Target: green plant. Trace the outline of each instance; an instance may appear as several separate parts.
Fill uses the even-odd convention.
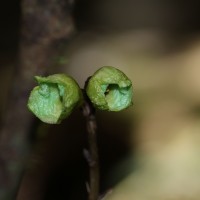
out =
[[[34,88],[31,93],[28,102],[28,109],[35,114],[41,121],[52,124],[57,124],[69,116],[75,108],[79,106],[82,107],[83,113],[86,119],[87,123],[89,150],[84,153],[90,167],[90,183],[89,200],[97,200],[99,195],[99,177],[98,154],[98,150],[96,142],[96,131],[97,127],[95,115],[95,108],[97,109],[111,111],[120,111],[127,108],[132,105],[133,90],[131,81],[129,79],[123,72],[113,67],[105,66],[96,71],[93,76],[89,77],[85,85],[84,89],[81,90],[76,81],[71,77],[64,74],[56,74],[46,77],[35,76],[35,78],[39,85]]]
[[[102,110],[115,111],[120,111],[132,105],[132,94],[133,96],[132,87],[132,83],[124,73],[117,69],[116,68],[107,66],[108,67],[103,67],[96,71],[93,76],[89,79],[86,89],[86,92],[92,103],[95,107]]]
[[[55,124],[59,123],[64,119],[69,116],[75,107],[81,103],[82,99],[82,94],[81,90],[75,80],[69,76],[62,74],[56,74],[46,77],[34,76],[39,85],[34,88],[31,93],[28,102],[28,108],[42,121],[51,124]]]

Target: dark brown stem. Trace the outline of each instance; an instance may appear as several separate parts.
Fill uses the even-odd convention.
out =
[[[26,106],[29,93],[34,84],[33,76],[38,75],[45,75],[54,62],[52,58],[59,55],[58,48],[60,49],[63,44],[63,41],[67,41],[74,31],[72,18],[70,14],[70,0],[61,0],[57,1],[53,0],[21,0],[21,25],[19,51],[19,62],[15,72],[11,80],[12,84],[7,103],[1,124],[0,135],[0,200],[11,200],[16,199],[16,195],[22,175],[22,173],[25,167],[30,150],[29,134],[32,130],[32,117]],[[23,197],[23,199],[29,199],[29,197]]]
[[[83,115],[84,115],[86,119],[88,136],[89,151],[88,153],[86,149],[85,152],[85,156],[88,162],[90,169],[90,179],[89,198],[87,199],[92,200],[97,200],[99,195],[99,160],[98,156],[97,137],[97,126],[95,114],[95,110],[89,100],[86,97],[86,99],[83,106]]]

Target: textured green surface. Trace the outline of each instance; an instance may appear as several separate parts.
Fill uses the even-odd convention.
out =
[[[131,81],[128,78],[124,73],[117,69],[113,67],[107,66],[101,68],[97,71],[95,73],[90,79],[86,88],[86,92],[91,101],[95,107],[102,110],[115,111],[119,111],[125,109],[130,106],[132,105],[133,90]]]
[[[70,115],[74,108],[80,104],[82,100],[82,93],[78,85],[75,80],[68,76],[63,74],[56,74],[47,77],[43,77],[37,76],[35,77],[39,85],[34,88],[31,93],[28,102],[28,107],[41,121],[52,124],[56,124],[61,122],[62,120]]]

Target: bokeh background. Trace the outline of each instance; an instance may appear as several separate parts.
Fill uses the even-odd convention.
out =
[[[72,16],[76,31],[72,38],[62,44],[64,51],[55,58],[55,64],[51,66],[49,73],[56,73],[63,72],[73,76],[83,88],[86,79],[102,66],[113,66],[123,70],[133,82],[134,94],[134,106],[120,113],[97,112],[101,181],[101,194],[107,193],[106,200],[130,200],[134,199],[141,200],[196,200],[200,198],[200,161],[199,157],[200,145],[200,18],[198,1],[136,0],[79,0],[73,1]],[[72,200],[87,199],[86,184],[88,177],[88,167],[82,152],[87,146],[87,134],[85,130],[85,122],[78,109],[69,118],[59,125],[44,125],[36,121],[37,127],[31,134],[31,151],[21,183],[17,200],[68,199]],[[1,83],[0,102],[0,112],[2,120],[10,94],[10,90],[18,59],[19,49],[19,38],[21,14],[20,0],[13,0],[12,4],[6,0],[2,2],[0,8],[0,79]]]

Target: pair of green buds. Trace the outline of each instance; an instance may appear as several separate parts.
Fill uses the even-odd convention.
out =
[[[82,104],[84,100],[82,91],[76,81],[71,77],[64,74],[56,74],[46,77],[34,76],[39,85],[34,88],[31,92],[28,102],[28,108],[42,121],[51,124],[57,124],[70,115],[74,109]],[[87,95],[94,107],[101,110],[114,111],[120,111],[132,105],[132,95],[133,97],[132,83],[124,73],[113,67],[107,66],[101,68],[95,72],[93,76],[90,77],[85,88]]]

